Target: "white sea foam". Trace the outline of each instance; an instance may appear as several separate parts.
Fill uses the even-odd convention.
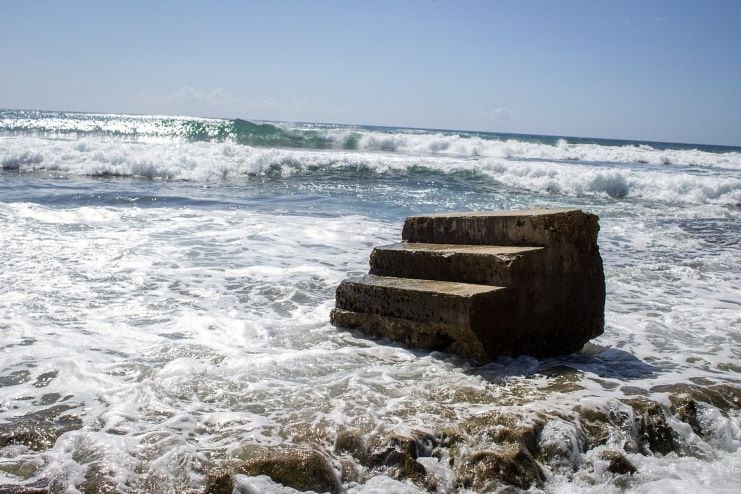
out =
[[[112,466],[114,477],[136,487],[138,467],[159,474],[165,490],[188,490],[202,481],[194,472],[208,463],[204,450],[236,455],[245,444],[284,445],[294,432],[317,427],[323,435],[344,425],[399,433],[448,425],[451,416],[462,418],[494,410],[522,414],[553,409],[568,412],[575,403],[611,401],[624,385],[647,391],[658,384],[734,379],[739,329],[737,310],[723,302],[738,283],[733,249],[703,253],[703,241],[682,231],[675,221],[657,223],[650,214],[629,204],[622,205],[634,216],[605,208],[601,238],[608,276],[607,330],[593,350],[577,357],[505,359],[475,370],[457,358],[379,344],[327,325],[335,284],[346,275],[364,273],[369,246],[394,241],[400,225],[363,216],[317,217],[245,210],[202,210],[193,208],[80,207],[50,208],[31,203],[0,204],[0,228],[3,238],[0,309],[5,371],[29,370],[26,382],[0,388],[0,409],[6,418],[20,418],[45,408],[38,395],[71,396],[64,402],[84,412],[84,429],[65,433],[45,455],[45,473],[67,487],[75,484],[97,462]],[[701,409],[706,444],[680,423],[671,424],[710,458],[629,456],[642,473],[633,481],[636,488],[669,489],[682,485],[723,492],[737,471],[741,418]],[[560,479],[577,466],[576,489],[585,491],[610,480],[610,473],[590,470],[593,455],[580,452],[573,423],[556,421],[543,430],[543,443],[565,450],[566,465],[550,472],[553,490],[569,489]],[[548,392],[554,378],[536,375],[561,364],[581,370],[580,389],[566,394]],[[416,487],[381,476],[350,488],[351,492],[417,492]],[[267,479],[242,477],[238,484],[247,488],[283,489]],[[426,465],[443,479],[453,474],[443,463]],[[703,214],[677,209],[678,221]],[[57,373],[40,389],[36,384],[48,371]],[[609,444],[618,448],[626,438],[617,437]]]
[[[733,492],[740,474],[741,415],[699,403],[700,438],[689,425],[667,416],[679,444],[679,453],[660,456],[638,454],[635,427],[612,432],[604,445],[584,453],[573,407],[577,405],[632,415],[621,399],[645,395],[666,405],[673,385],[739,383],[738,239],[740,179],[729,164],[710,168],[665,164],[635,164],[629,157],[613,165],[534,156],[536,148],[522,148],[531,161],[440,145],[435,149],[382,151],[383,144],[361,144],[380,151],[269,149],[224,142],[189,142],[168,137],[167,144],[117,137],[88,136],[82,139],[51,139],[21,135],[0,140],[0,223],[0,379],[0,417],[4,425],[63,404],[82,419],[82,428],[66,432],[41,453],[17,444],[0,449],[0,485],[24,481],[8,471],[35,471],[28,481],[53,480],[58,490],[71,490],[100,466],[118,490],[136,492],[183,492],[203,489],[202,473],[213,458],[242,455],[248,447],[315,443],[332,450],[333,433],[343,427],[384,434],[442,430],[457,421],[490,412],[513,414],[525,423],[538,413],[558,413],[539,435],[543,446],[559,453],[562,462],[545,466],[548,492],[677,491]],[[332,327],[327,321],[339,280],[367,272],[367,254],[373,246],[397,241],[404,213],[438,208],[491,209],[511,206],[576,205],[601,215],[600,248],[604,258],[608,290],[605,333],[579,354],[545,359],[518,356],[477,367],[453,356],[413,350]],[[378,474],[359,484],[345,484],[351,493],[412,493],[419,487]],[[639,473],[619,480],[596,455],[606,447],[624,449]],[[454,473],[445,458],[421,458],[441,491],[455,492]],[[266,478],[239,476],[237,486],[245,491],[293,492]],[[174,208],[154,198],[184,197]],[[106,187],[112,187],[120,201],[106,202]],[[553,369],[572,369],[566,384]],[[244,176],[267,176],[277,179],[241,182]],[[98,180],[110,175],[148,180]],[[136,198],[153,195],[151,204]]]
[[[476,136],[465,136],[436,133],[387,133],[362,131],[358,134],[357,149],[400,152],[412,154],[422,154],[519,159],[535,159],[553,161],[572,161],[622,163],[642,163],[660,165],[680,164],[716,168],[741,169],[741,152],[730,152],[715,153],[696,149],[659,149],[646,144],[609,145],[586,143],[570,143],[565,139],[561,139],[555,144],[535,142],[513,138],[507,139],[486,139]],[[329,136],[339,143],[346,141],[353,132],[345,130],[328,131]]]
[[[605,167],[597,165],[484,158],[463,160],[450,157],[410,156],[396,154],[343,151],[316,151],[261,148],[224,143],[200,143],[177,142],[164,146],[160,144],[122,141],[115,139],[55,140],[28,137],[13,139],[0,139],[0,162],[4,169],[25,172],[40,171],[95,176],[125,176],[198,181],[227,180],[246,176],[275,175],[289,175],[296,171],[320,173],[324,170],[350,170],[367,169],[377,173],[402,172],[422,168],[445,173],[468,171],[482,173],[505,185],[546,194],[562,194],[570,196],[591,195],[703,204],[735,205],[741,204],[741,177],[732,172],[699,173],[680,167],[646,165],[642,167],[628,166]]]
[[[354,147],[362,151],[379,151],[421,155],[433,155],[474,158],[482,157],[514,159],[532,159],[552,161],[577,161],[601,163],[624,163],[664,165],[688,165],[700,167],[741,170],[741,152],[731,150],[714,152],[684,145],[678,150],[669,145],[633,144],[620,144],[620,140],[607,143],[568,142],[564,137],[555,143],[539,142],[533,137],[511,137],[505,138],[483,137],[474,133],[460,133],[404,130],[383,132],[369,129],[327,125],[272,123],[297,140],[300,145],[303,138],[310,147],[312,137],[318,137],[326,144],[341,150],[348,142],[354,142]],[[239,142],[241,138],[254,138],[251,133],[241,136],[230,120],[170,116],[60,113],[56,112],[7,112],[0,112],[0,131],[9,129],[29,135],[38,134],[42,136],[116,136],[121,139],[162,144],[188,141],[193,124],[198,126],[198,138]]]

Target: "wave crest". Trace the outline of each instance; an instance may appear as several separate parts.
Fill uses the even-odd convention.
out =
[[[37,138],[0,139],[0,161],[4,170],[22,172],[54,171],[73,175],[139,177],[154,179],[201,181],[228,180],[241,177],[260,176],[283,177],[299,172],[320,176],[326,173],[366,174],[413,173],[472,173],[481,178],[540,194],[560,194],[570,196],[595,195],[615,199],[635,198],[700,204],[709,203],[731,206],[741,205],[741,178],[731,172],[700,173],[669,167],[644,168],[627,166],[610,166],[540,161],[519,161],[496,158],[462,159],[440,156],[418,156],[337,150],[306,150],[263,148],[225,143],[201,142],[182,142],[164,146],[160,144],[98,139],[59,141]]]

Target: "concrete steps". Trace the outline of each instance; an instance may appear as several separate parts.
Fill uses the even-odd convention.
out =
[[[370,274],[449,281],[498,286],[512,286],[535,274],[545,275],[548,267],[544,260],[543,247],[525,247],[420,243],[403,243],[374,248],[370,256]]]
[[[531,354],[536,356],[563,353],[579,349],[587,340],[603,332],[604,280],[601,257],[596,243],[598,227],[596,216],[576,210],[531,210],[476,213],[449,213],[407,218],[402,234],[403,243],[375,248],[370,257],[370,274],[362,278],[345,280],[338,286],[336,306],[330,317],[334,325],[359,329],[372,336],[383,336],[412,346],[456,353],[466,358],[484,361],[503,355]]]

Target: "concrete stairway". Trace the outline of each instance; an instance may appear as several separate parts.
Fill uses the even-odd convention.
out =
[[[402,243],[374,249],[370,257],[370,274],[362,278],[345,280],[338,286],[336,306],[331,315],[331,322],[338,326],[357,328],[372,336],[387,337],[412,346],[455,353],[473,360],[486,361],[502,355],[530,354],[540,356],[572,352],[602,332],[605,292],[602,262],[597,245],[598,224],[596,215],[566,209],[439,214],[407,218],[402,233]]]

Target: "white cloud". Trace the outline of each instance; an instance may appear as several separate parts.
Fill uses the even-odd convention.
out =
[[[479,110],[476,115],[477,119],[492,121],[506,121],[510,120],[514,112],[508,108],[500,107],[492,109],[484,110]]]
[[[148,95],[143,92],[130,98],[130,101],[138,106],[137,110],[146,113],[184,114],[194,116],[208,116],[230,118],[240,117],[245,118],[294,121],[299,120],[311,120],[316,118],[318,108],[305,99],[293,101],[282,101],[272,97],[248,99],[232,96],[221,88],[210,90],[201,90],[187,85],[167,95]]]
[[[231,103],[240,103],[239,99],[233,98],[226,93],[223,89],[217,88],[209,92],[205,92],[199,91],[190,86],[186,86],[176,91],[165,98],[166,102],[181,105],[204,104],[218,106]]]

